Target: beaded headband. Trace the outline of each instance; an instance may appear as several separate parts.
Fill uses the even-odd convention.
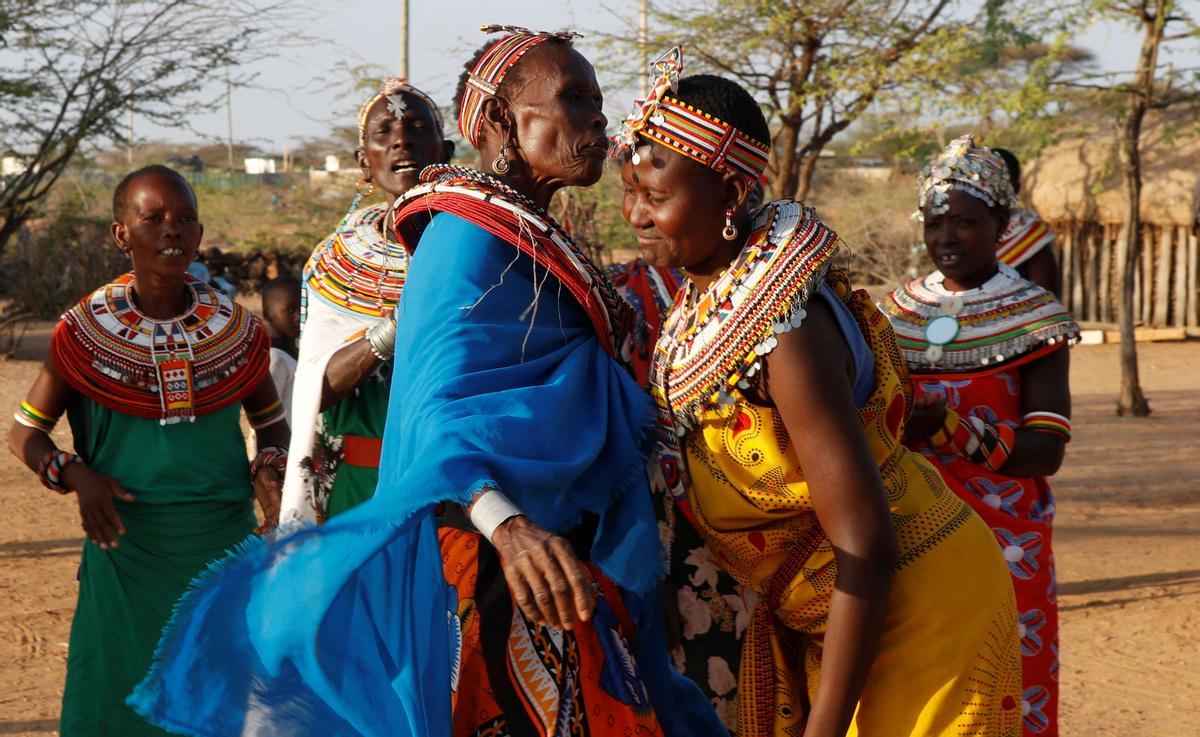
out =
[[[385,80],[379,91],[360,108],[358,114],[359,138],[360,147],[365,145],[365,128],[367,116],[374,105],[382,99],[387,98],[389,111],[399,120],[407,108],[407,104],[402,95],[407,94],[414,96],[426,103],[432,112],[439,134],[444,132],[444,121],[440,109],[426,93],[407,83],[407,79],[400,77],[392,77]]]
[[[938,157],[926,165],[918,179],[918,207],[923,209],[928,205],[933,214],[944,214],[949,208],[948,197],[952,190],[962,191],[983,201],[990,207],[1011,207],[1018,202],[1004,161],[990,149],[977,144],[973,134],[967,134],[952,141]],[[922,214],[920,208],[917,213],[918,219]]]
[[[651,72],[654,78],[648,99],[635,101],[634,110],[623,122],[619,131],[612,137],[614,158],[629,152],[635,164],[640,162],[635,149],[639,135],[662,144],[719,172],[735,171],[755,181],[759,180],[767,165],[770,149],[767,145],[751,137],[734,127],[688,104],[668,96],[668,92],[676,92],[683,67],[681,47],[676,46],[663,54],[651,64]]]
[[[495,24],[482,26],[480,30],[485,33],[505,33],[509,34],[496,42],[483,54],[468,74],[458,114],[459,131],[472,146],[478,149],[478,139],[483,101],[495,95],[506,74],[521,57],[536,45],[553,38],[561,39],[568,42],[582,35],[571,31],[549,32],[535,32],[523,27]]]

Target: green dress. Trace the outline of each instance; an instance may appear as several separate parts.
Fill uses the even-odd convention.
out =
[[[84,543],[79,575],[79,596],[71,632],[60,728],[61,737],[157,737],[171,734],[148,724],[125,705],[125,699],[147,673],[159,638],[176,602],[195,576],[252,532],[255,525],[246,449],[239,423],[240,402],[195,418],[194,422],[161,425],[158,420],[121,414],[77,394],[67,411],[77,450],[89,467],[117,479],[136,499],[131,503],[113,500],[127,531],[118,548],[104,551],[90,541]]]
[[[336,449],[341,448],[347,435],[376,439],[382,439],[386,422],[391,380],[391,364],[384,364],[358,386],[353,394],[348,395],[322,414],[322,428],[319,440],[324,454],[339,458],[335,466],[327,476],[332,478],[325,507],[326,518],[330,518],[346,511],[371,498],[374,494],[379,477],[378,466],[353,465],[345,460]]]

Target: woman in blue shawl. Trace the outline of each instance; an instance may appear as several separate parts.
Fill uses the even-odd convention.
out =
[[[318,528],[296,530],[267,545],[252,543],[202,578],[181,603],[160,644],[155,667],[129,701],[152,721],[188,735],[246,735],[719,735],[725,732],[699,689],[673,671],[667,658],[656,594],[662,558],[644,464],[653,421],[650,401],[617,361],[632,316],[623,301],[544,209],[557,188],[597,182],[607,149],[600,94],[591,65],[569,45],[571,36],[506,28],[469,63],[457,96],[460,129],[497,176],[459,167],[431,167],[391,212],[399,238],[415,251],[398,314],[393,371],[407,378],[390,404],[378,487],[375,498]]]

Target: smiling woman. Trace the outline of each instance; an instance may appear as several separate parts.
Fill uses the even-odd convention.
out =
[[[278,514],[279,472],[288,434],[274,386],[267,372],[269,342],[257,317],[186,272],[203,236],[193,189],[178,173],[164,167],[149,167],[129,174],[115,189],[112,234],[117,247],[132,260],[132,271],[89,295],[67,313],[54,331],[50,357],[22,404],[9,435],[9,447],[52,491],[75,494],[87,539],[82,552],[79,599],[72,625],[60,734],[75,737],[105,733],[145,736],[165,735],[124,705],[124,698],[149,668],[158,637],[175,603],[193,577],[254,530],[252,493],[260,499],[268,525]],[[249,466],[238,418],[244,407],[264,453]],[[47,434],[65,410],[71,424],[75,453],[59,450]]]
[[[600,93],[591,64],[569,45],[573,36],[497,27],[501,35],[468,61],[457,100],[460,132],[482,154],[490,173],[441,163],[422,170],[420,184],[398,197],[390,211],[399,243],[412,253],[395,328],[392,389],[375,496],[318,528],[301,529],[269,545],[252,547],[196,586],[161,643],[161,661],[133,699],[155,721],[187,733],[240,736],[248,728],[298,735],[640,734],[716,736],[725,733],[700,691],[670,669],[657,597],[659,540],[644,467],[652,413],[648,398],[618,361],[632,321],[626,304],[545,208],[558,188],[596,183],[607,148]],[[378,160],[390,168],[403,160],[397,152],[377,160],[368,110],[364,152],[373,174]]]

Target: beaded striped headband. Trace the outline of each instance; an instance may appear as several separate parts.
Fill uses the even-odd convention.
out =
[[[408,84],[406,78],[392,77],[385,80],[379,91],[360,108],[358,114],[359,138],[360,147],[365,145],[365,128],[367,116],[374,105],[382,99],[387,98],[389,109],[398,120],[406,109],[406,102],[401,95],[408,94],[418,98],[427,104],[432,114],[440,136],[444,130],[444,121],[440,109],[428,95],[414,86]]]
[[[640,162],[635,150],[639,135],[659,143],[719,172],[734,171],[758,182],[766,167],[770,151],[769,147],[732,126],[688,104],[668,96],[668,92],[676,92],[683,67],[681,47],[676,46],[660,56],[650,65],[654,79],[648,99],[635,101],[634,109],[613,138],[613,158],[630,153],[635,164]]]
[[[468,74],[458,114],[459,131],[472,146],[478,149],[478,136],[482,118],[482,104],[485,99],[494,96],[507,73],[525,53],[538,44],[553,38],[561,39],[568,42],[582,35],[570,31],[552,32],[535,32],[523,27],[495,24],[482,26],[480,30],[485,33],[505,33],[509,34],[496,42],[483,54]]]

